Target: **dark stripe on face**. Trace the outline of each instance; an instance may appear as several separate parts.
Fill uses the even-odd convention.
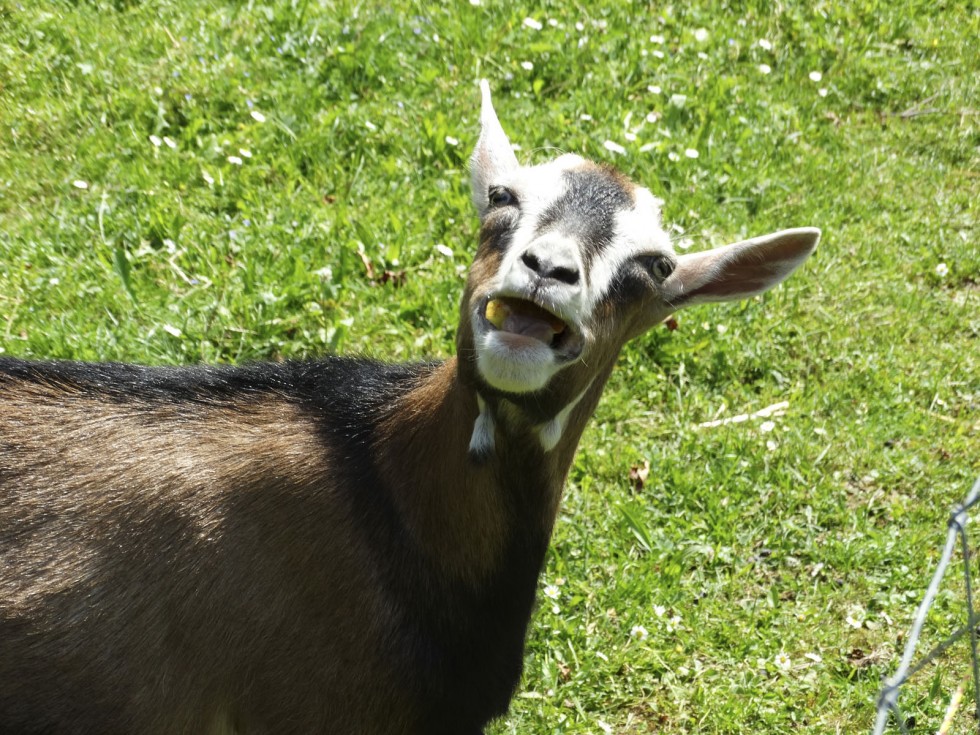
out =
[[[573,238],[581,244],[583,257],[588,265],[613,242],[616,212],[631,209],[634,203],[632,194],[624,184],[621,176],[615,172],[598,167],[565,171],[563,175],[567,186],[566,192],[545,210],[537,229],[538,236],[549,230],[556,228],[563,234]]]

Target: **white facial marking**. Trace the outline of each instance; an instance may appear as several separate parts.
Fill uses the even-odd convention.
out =
[[[615,231],[612,245],[606,248],[601,255],[593,260],[589,275],[589,291],[585,307],[591,312],[608,293],[622,265],[634,257],[649,254],[672,254],[673,250],[668,236],[662,227],[660,213],[662,201],[654,197],[646,188],[638,187],[634,191],[636,203],[632,210],[620,210],[615,217]]]

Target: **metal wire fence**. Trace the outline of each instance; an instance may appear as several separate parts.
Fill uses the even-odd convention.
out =
[[[978,479],[962,503],[952,511],[948,521],[948,530],[944,549],[929,586],[919,606],[897,671],[886,680],[878,698],[874,735],[882,735],[892,721],[902,733],[910,733],[910,726],[899,705],[899,698],[903,686],[913,676],[941,656],[955,643],[968,635],[971,648],[974,714],[980,716],[980,661],[978,657],[978,625],[980,617],[974,606],[974,582],[971,572],[971,550],[967,528],[970,510],[980,502],[980,479]],[[923,627],[957,547],[961,549],[966,602],[965,623],[914,663],[913,662]],[[949,731],[963,692],[961,687],[953,696],[937,735],[944,735]],[[973,718],[974,727],[980,732],[980,719]]]

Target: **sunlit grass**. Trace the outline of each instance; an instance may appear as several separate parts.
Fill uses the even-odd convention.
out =
[[[825,235],[814,261],[777,291],[749,303],[682,313],[679,330],[652,332],[626,349],[576,461],[545,573],[520,696],[494,733],[859,732],[870,728],[880,678],[889,672],[942,540],[946,510],[969,487],[980,457],[980,253],[977,246],[978,16],[964,3],[744,3],[647,6],[639,3],[363,3],[15,2],[0,2],[0,350],[11,355],[169,363],[274,359],[349,350],[394,360],[451,355],[462,276],[475,245],[476,224],[469,200],[466,161],[477,134],[477,78],[490,78],[499,114],[526,161],[569,150],[615,165],[665,199],[665,217],[679,249],[698,249],[789,226],[818,225]],[[904,701],[923,727],[936,722],[965,670],[955,654]],[[706,428],[699,424],[787,402],[781,414]],[[937,635],[953,623],[959,594],[939,601],[933,622]],[[651,465],[642,490],[630,481],[630,468]]]

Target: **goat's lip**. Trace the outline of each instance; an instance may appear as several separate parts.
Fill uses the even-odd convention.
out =
[[[583,342],[581,329],[574,323],[559,316],[536,300],[509,294],[495,294],[483,299],[478,309],[478,320],[484,330],[504,334],[516,341],[536,341],[547,345],[563,359],[574,359],[581,353]]]

